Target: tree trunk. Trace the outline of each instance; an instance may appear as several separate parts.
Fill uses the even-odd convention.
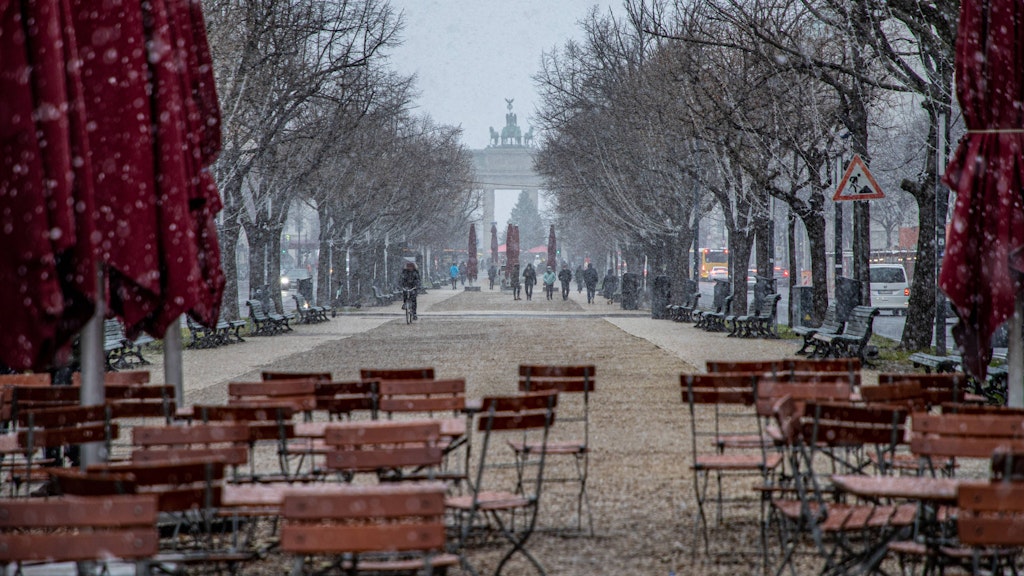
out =
[[[900,345],[901,350],[919,350],[930,348],[932,341],[934,322],[935,293],[936,289],[934,228],[935,218],[934,193],[927,193],[934,190],[934,172],[919,187],[914,183],[904,181],[901,187],[913,195],[917,201],[919,213],[919,231],[915,268],[908,308],[908,314]]]
[[[236,252],[239,239],[240,229],[236,224],[231,226],[225,226],[220,230],[218,235],[221,252],[221,263],[226,282],[222,300],[222,309],[221,316],[228,319],[235,319],[240,318],[238,303],[239,299],[238,284],[238,276]]]
[[[824,214],[819,211],[811,211],[801,217],[808,237],[808,247],[811,265],[811,272],[814,316],[816,322],[821,322],[824,317],[828,302],[828,285],[827,276],[829,271],[826,256],[826,224]]]

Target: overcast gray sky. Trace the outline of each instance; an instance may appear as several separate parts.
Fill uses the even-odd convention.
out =
[[[404,45],[392,53],[393,67],[403,74],[417,74],[419,91],[418,112],[428,114],[438,123],[463,126],[463,143],[470,149],[487,147],[491,125],[498,131],[505,124],[506,98],[513,98],[519,126],[526,132],[537,101],[531,77],[539,70],[541,53],[563,45],[570,38],[580,38],[578,23],[594,5],[606,13],[609,6],[619,7],[620,1],[577,0],[391,0],[392,5],[405,13]]]

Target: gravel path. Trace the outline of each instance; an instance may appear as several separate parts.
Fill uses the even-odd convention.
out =
[[[469,397],[515,392],[515,370],[519,363],[590,363],[596,365],[597,391],[592,395],[590,495],[596,535],[592,537],[566,537],[548,533],[536,534],[528,545],[551,575],[588,575],[748,574],[758,570],[758,501],[727,506],[725,524],[712,527],[710,554],[693,553],[693,493],[688,415],[680,397],[679,374],[702,370],[706,359],[765,359],[791,356],[798,346],[794,340],[737,340],[696,330],[690,325],[650,319],[649,312],[627,312],[603,302],[587,305],[585,295],[573,291],[570,300],[548,302],[538,293],[533,301],[512,301],[510,294],[485,289],[480,292],[439,289],[420,297],[420,322],[406,326],[398,304],[341,315],[326,324],[299,326],[288,335],[247,339],[246,343],[209,350],[185,351],[186,400],[191,403],[224,402],[227,381],[256,379],[260,369],[331,371],[337,380],[357,379],[359,368],[435,366],[438,376],[466,378]],[[566,524],[574,513],[574,497],[558,486],[544,493],[541,528]],[[470,559],[482,574],[491,571],[499,549],[474,550]],[[733,494],[749,494],[752,480],[728,485]],[[531,573],[519,562],[505,571],[508,576]],[[158,354],[150,368],[157,382],[162,369]],[[277,567],[253,568],[259,574],[273,574]]]

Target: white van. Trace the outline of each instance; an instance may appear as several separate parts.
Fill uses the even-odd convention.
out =
[[[882,310],[890,310],[895,315],[905,315],[908,307],[910,292],[910,288],[904,267],[900,264],[871,264],[869,270],[869,276],[871,299],[871,305]]]

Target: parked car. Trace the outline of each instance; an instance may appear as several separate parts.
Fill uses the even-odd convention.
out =
[[[869,268],[869,279],[872,305],[882,310],[889,310],[895,315],[905,315],[909,304],[910,289],[905,270],[901,264],[871,264]]]
[[[717,280],[728,281],[729,279],[729,275],[728,268],[723,266],[714,266],[709,273],[709,279],[713,281]]]

